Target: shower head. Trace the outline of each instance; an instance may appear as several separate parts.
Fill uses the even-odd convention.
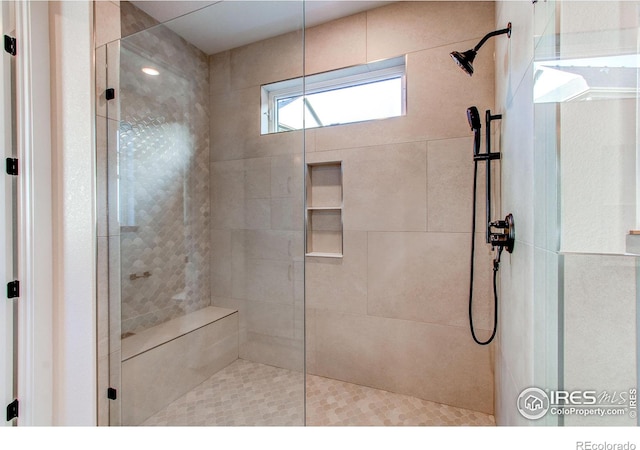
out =
[[[451,52],[450,55],[452,58],[461,69],[470,76],[472,76],[474,72],[472,64],[480,47],[491,37],[502,34],[506,34],[510,39],[511,33],[511,22],[508,22],[507,28],[491,32],[484,36],[482,39],[474,48],[461,53],[456,51]]]
[[[460,68],[470,76],[472,76],[474,71],[472,64],[475,57],[477,53],[472,49],[462,53],[455,51],[450,53],[450,55]]]
[[[473,106],[472,106],[467,109],[467,115],[468,121],[472,131],[479,131],[481,127],[481,123],[479,113],[477,107]]]

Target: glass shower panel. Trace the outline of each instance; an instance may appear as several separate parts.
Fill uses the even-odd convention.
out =
[[[534,105],[534,214],[534,308],[533,312],[534,330],[533,343],[534,355],[534,386],[550,390],[557,390],[560,386],[559,346],[561,341],[558,334],[561,290],[558,283],[561,268],[559,251],[558,226],[558,165],[556,136],[557,104],[553,102],[542,102],[536,101]],[[556,1],[539,2],[535,6],[534,52],[536,61],[554,59],[557,43],[556,26]],[[559,417],[548,414],[533,424],[540,425],[559,425]]]
[[[536,136],[547,142],[536,149],[548,148],[546,167],[557,177],[557,187],[547,207],[558,226],[544,228],[560,232],[540,238],[553,258],[557,252],[557,291],[559,318],[559,388],[570,391],[596,390],[600,402],[622,413],[602,416],[566,415],[558,419],[564,425],[636,425],[636,407],[629,401],[637,389],[636,300],[637,296],[636,265],[640,248],[636,242],[638,223],[637,195],[639,58],[638,44],[639,2],[594,2],[557,2],[550,26],[553,32],[545,35],[554,41],[539,45],[536,53],[534,95],[536,103],[536,121],[553,121],[545,128],[548,136]]]
[[[260,84],[302,75],[303,57],[302,2],[221,2],[160,24],[152,17],[154,1],[145,3],[145,12],[129,4],[121,13],[123,34],[153,23],[157,24],[122,38],[108,53],[110,68],[117,67],[115,99],[110,102],[117,113],[116,129],[110,135],[117,145],[109,176],[114,189],[109,200],[117,202],[118,247],[112,254],[120,263],[110,276],[117,281],[120,311],[112,309],[111,332],[118,332],[121,355],[118,364],[122,425],[304,425],[303,164],[304,135],[302,131],[275,136],[260,136]],[[240,29],[225,41],[215,33],[259,10],[265,15],[287,15],[286,26],[264,23],[260,38]]]

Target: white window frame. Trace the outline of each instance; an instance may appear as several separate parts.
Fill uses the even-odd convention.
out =
[[[261,135],[283,132],[288,130],[278,131],[278,114],[277,103],[280,99],[313,94],[388,80],[397,78],[401,79],[402,88],[401,99],[401,111],[400,116],[406,115],[406,55],[393,58],[306,76],[282,81],[261,86]],[[347,123],[354,123],[378,119],[366,119]]]

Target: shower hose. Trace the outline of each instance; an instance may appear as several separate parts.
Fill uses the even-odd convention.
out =
[[[481,341],[476,337],[473,319],[473,294],[474,272],[475,241],[476,221],[477,176],[478,161],[474,161],[473,194],[472,219],[471,247],[470,270],[469,305],[469,322],[471,334],[475,342],[480,345],[487,345],[493,341],[496,335],[498,319],[498,301],[496,280],[499,268],[500,258],[503,250],[502,246],[498,247],[496,258],[493,263],[493,282],[494,304],[494,317],[493,330],[491,336],[485,341]],[[490,185],[485,188],[490,190]]]

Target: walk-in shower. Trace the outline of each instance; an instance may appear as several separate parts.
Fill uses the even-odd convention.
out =
[[[492,424],[494,385],[491,349],[475,345],[468,335],[466,276],[466,241],[472,234],[470,211],[473,166],[468,157],[467,129],[457,120],[460,109],[473,102],[490,105],[493,100],[492,61],[478,61],[478,75],[464,87],[446,74],[449,62],[441,41],[423,30],[439,30],[458,4],[451,2],[337,2],[327,9],[323,2],[240,2],[218,2],[169,20],[168,6],[182,8],[180,2],[119,2],[121,37],[97,49],[99,94],[98,131],[103,130],[107,139],[103,176],[108,189],[109,288],[98,303],[109,310],[109,346],[100,353],[108,363],[100,390],[111,390],[103,402],[106,423],[128,425],[399,425]],[[382,106],[393,99],[394,113],[336,126],[327,111],[340,103],[320,104],[354,86],[392,87],[367,93]],[[483,333],[491,333],[492,268],[489,249],[479,247],[474,288],[474,326]],[[478,36],[494,18],[493,3],[468,1],[469,25]],[[272,133],[262,133],[273,111],[290,114]],[[292,126],[310,115],[309,105],[317,117],[314,128]],[[301,102],[307,92],[303,80],[313,80],[313,90],[324,94]],[[435,115],[429,104],[447,104]],[[290,119],[300,103],[299,120]],[[459,43],[452,35],[447,45]]]

